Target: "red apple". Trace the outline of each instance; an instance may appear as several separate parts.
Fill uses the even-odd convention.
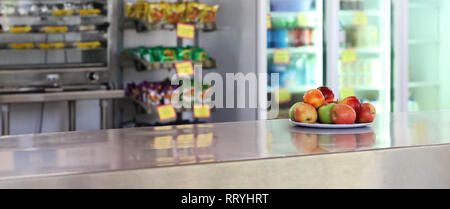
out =
[[[327,87],[319,87],[318,90],[320,90],[324,96],[325,97],[325,101],[328,103],[332,103],[334,100],[335,96],[332,90]]]
[[[331,115],[332,119],[335,124],[354,124],[356,120],[356,113],[354,109],[348,105],[341,104],[337,104],[333,109]]]
[[[357,120],[358,123],[371,123],[375,120],[376,116],[376,112],[375,108],[372,104],[368,103],[362,103],[358,113]]]
[[[304,103],[300,103],[295,107],[294,114],[294,119],[296,122],[307,123],[316,123],[318,118],[318,114],[317,111],[312,105]]]
[[[325,98],[321,91],[316,89],[306,92],[303,98],[303,101],[308,104],[312,105],[313,107],[317,109],[321,107],[321,106],[325,104]]]
[[[358,98],[354,96],[349,96],[351,97],[347,97],[341,101],[339,101],[339,105],[340,104],[348,105],[354,109],[356,113],[358,113],[360,108],[361,103],[359,99]]]

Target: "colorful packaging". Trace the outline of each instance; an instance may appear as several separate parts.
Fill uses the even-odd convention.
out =
[[[162,58],[164,55],[164,48],[160,46],[156,47],[152,49],[155,61],[160,62],[162,62]]]
[[[170,104],[172,103],[172,99],[179,91],[176,90],[180,87],[176,85],[167,85],[163,90],[162,94],[164,98],[164,104]]]
[[[148,62],[153,63],[151,62],[155,62],[155,60],[152,49],[148,48],[146,49],[144,49],[141,55],[141,58]]]
[[[147,18],[147,19],[149,23],[158,23],[162,21],[164,17],[165,5],[161,3],[162,4],[154,3],[151,3],[147,4],[148,9],[148,13],[146,14],[151,18]]]
[[[161,104],[162,96],[161,94],[162,88],[163,87],[161,83],[151,83],[150,85],[148,97],[148,103],[152,105],[156,106]]]
[[[160,59],[161,62],[174,61],[178,60],[177,59],[176,54],[176,50],[177,52],[176,48],[167,48],[163,49],[163,55]]]
[[[199,16],[199,19],[201,23],[211,23],[215,21],[217,13],[219,6],[220,5],[215,5],[213,6],[206,6],[201,12]]]
[[[204,62],[210,59],[210,58],[209,54],[202,49],[200,48],[198,48],[193,50],[193,55],[192,60],[195,61],[200,62]]]
[[[132,17],[134,9],[134,5],[131,3],[127,2],[125,6],[125,17]]]
[[[146,3],[144,1],[140,0],[137,3],[130,8],[127,8],[131,11],[128,11],[128,17],[142,19],[146,18],[145,17],[145,11]]]
[[[201,12],[207,5],[194,2],[186,2],[185,23],[186,22],[191,23],[195,23],[199,21],[199,17]]]
[[[186,8],[186,4],[182,3],[164,3],[164,2],[160,4],[166,5],[165,6],[164,11],[164,16],[165,22],[172,24],[178,23],[181,20],[185,13]]]
[[[179,48],[177,51],[177,60],[180,61],[190,61],[192,58],[193,49],[191,48]]]

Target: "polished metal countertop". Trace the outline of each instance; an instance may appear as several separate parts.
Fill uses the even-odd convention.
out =
[[[143,128],[86,132],[80,132],[0,137],[0,188],[179,188],[272,188],[371,187],[375,188],[406,187],[427,187],[450,188],[450,112],[402,113],[379,115],[372,127],[357,129],[337,130],[313,129],[294,127],[286,120],[260,121]]]

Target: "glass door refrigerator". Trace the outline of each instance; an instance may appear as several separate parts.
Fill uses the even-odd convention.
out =
[[[323,7],[323,0],[266,0],[267,20],[267,61],[268,83],[268,94],[276,96],[275,100],[280,104],[280,111],[279,118],[288,118],[289,107],[296,102],[300,101],[303,95],[307,90],[316,88],[323,85]],[[270,77],[277,73],[279,77],[279,83],[272,83]]]
[[[371,102],[376,108],[378,113],[389,113],[391,109],[391,98],[390,94],[391,88],[391,29],[391,2],[384,0],[340,0],[338,16],[339,22],[339,59],[337,68],[338,72],[338,86],[341,99],[348,96],[356,96],[364,102]]]
[[[414,112],[417,111],[426,111],[450,109],[449,96],[450,90],[447,79],[450,77],[450,60],[444,57],[450,53],[450,41],[446,38],[450,36],[450,30],[448,23],[450,16],[450,2],[447,0],[409,0],[408,5],[409,32],[407,37],[408,41],[408,100],[408,111]]]

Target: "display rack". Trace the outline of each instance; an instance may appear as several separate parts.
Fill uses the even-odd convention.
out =
[[[182,115],[185,113],[189,113],[193,114],[193,109],[179,108],[175,108],[177,116],[175,121],[164,122],[159,120],[157,115],[157,107],[153,105],[149,105],[135,99],[129,98],[130,101],[135,104],[136,114],[133,120],[134,123],[149,124],[148,119],[155,120],[157,122],[151,122],[151,125],[168,125],[185,124],[188,122],[183,120]],[[134,30],[138,33],[147,33],[153,31],[177,31],[177,27],[178,23],[163,23],[151,24],[141,19],[137,18],[123,17],[121,26],[122,30]],[[134,65],[134,69],[138,72],[154,72],[158,70],[174,70],[177,63],[182,61],[154,62],[149,62],[139,57],[125,53],[123,53],[122,56],[123,60],[131,61]],[[212,22],[213,23],[186,23],[194,26],[195,33],[194,46],[198,47],[198,36],[200,31],[205,32],[212,32],[218,30],[216,23]],[[194,69],[212,69],[217,67],[215,59],[210,58],[210,59],[203,62],[194,61],[190,61],[193,65]],[[183,47],[183,39],[178,37],[177,40],[177,47]],[[198,123],[203,120],[193,117],[192,115],[193,120],[188,123]],[[142,118],[147,122],[138,122]],[[214,107],[209,110],[214,111]],[[193,77],[189,78],[193,80]],[[121,121],[123,125],[125,123]]]
[[[26,1],[19,3],[7,0],[2,2],[0,12],[0,74],[0,91],[4,93],[7,89],[13,92],[21,92],[25,89],[32,89],[42,91],[51,87],[66,90],[74,90],[78,85],[82,91],[88,85],[96,86],[109,85],[110,50],[111,46],[109,30],[114,17],[113,3],[105,0],[86,1],[72,0],[66,0],[57,2],[45,1]]]
[[[136,18],[125,18],[124,28],[127,29],[136,29],[137,33],[148,32],[154,30],[168,30],[172,31],[177,29],[177,24],[166,23],[160,24],[150,24],[147,22],[143,20]],[[217,26],[215,22],[211,23],[189,23],[193,25],[194,25],[195,29],[197,30],[201,30],[204,32],[212,32],[217,30]]]
[[[161,70],[166,70],[175,69],[175,64],[179,62],[175,61],[165,62],[149,62],[141,58],[131,55],[123,55],[123,57],[134,62],[135,67],[138,72],[148,71]],[[215,60],[211,58],[207,61],[203,62],[191,62],[195,65],[200,65],[205,69],[211,69],[216,68],[216,64]]]

